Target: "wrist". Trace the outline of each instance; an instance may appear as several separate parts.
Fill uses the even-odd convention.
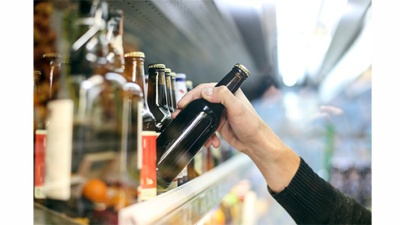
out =
[[[259,169],[264,177],[268,185],[273,192],[278,193],[288,186],[291,180],[292,180],[298,169],[300,164],[300,158],[290,147],[285,144],[270,130],[269,130],[268,134],[261,138],[257,145],[246,153],[254,162]]]

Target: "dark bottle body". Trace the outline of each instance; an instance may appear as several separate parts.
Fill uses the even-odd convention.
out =
[[[224,109],[223,105],[219,103],[211,103],[201,98],[190,102],[164,130],[157,139],[157,185],[163,187],[168,187],[173,180],[182,170],[189,163],[211,135],[215,133],[219,125],[221,116]],[[234,93],[249,75],[248,69],[237,63],[233,68],[216,86],[226,85],[230,91]]]

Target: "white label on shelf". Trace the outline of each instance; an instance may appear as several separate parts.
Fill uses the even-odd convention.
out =
[[[61,100],[55,100],[48,103],[48,111],[49,115],[48,119],[47,136],[47,142],[45,158],[46,169],[45,174],[45,194],[47,198],[62,200],[68,200],[70,196],[71,167],[72,147],[72,137],[73,115],[73,102],[70,100],[65,99]]]

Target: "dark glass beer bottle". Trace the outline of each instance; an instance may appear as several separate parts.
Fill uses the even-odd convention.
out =
[[[167,100],[166,94],[167,94],[166,88],[165,73],[165,64],[149,64],[148,67],[148,84],[147,88],[148,100],[149,107],[156,119],[156,127],[158,134],[168,125],[171,120],[171,114],[168,109]]]
[[[156,178],[156,139],[157,135],[156,128],[156,120],[149,108],[147,100],[147,96],[145,91],[145,76],[144,69],[145,53],[138,51],[125,53],[125,68],[124,75],[127,80],[138,84],[143,91],[143,106],[141,114],[142,118],[142,149],[141,147],[142,163],[140,164],[140,190],[138,193],[138,201],[144,201],[157,195]]]
[[[219,125],[221,116],[225,107],[219,103],[211,103],[201,97],[189,103],[178,115],[161,133],[157,139],[157,152],[163,152],[157,163],[157,185],[163,187],[168,187],[173,180],[175,179],[185,166],[189,163],[211,135],[214,134]],[[251,74],[242,64],[235,64],[231,71],[216,84],[216,87],[224,85],[234,94],[245,80]]]
[[[170,76],[171,74],[171,82],[172,98],[172,102],[173,110],[174,112],[177,107],[177,103],[176,96],[175,91],[176,93],[176,73],[172,71],[171,70]]]
[[[165,74],[166,86],[167,96],[166,94],[167,100],[167,105],[170,112],[171,114],[175,110],[172,96],[173,94],[172,89],[172,85],[171,72],[172,72],[170,68],[165,68]]]

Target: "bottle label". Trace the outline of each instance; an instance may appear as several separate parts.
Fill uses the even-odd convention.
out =
[[[55,100],[48,103],[47,110],[49,114],[48,118],[47,137],[47,142],[45,158],[45,193],[47,198],[61,200],[67,200],[70,198],[71,168],[72,146],[73,109],[73,104],[72,100],[66,99]]]
[[[34,197],[38,199],[44,199],[45,197],[44,187],[45,177],[45,154],[46,140],[47,132],[48,131],[39,129],[35,131],[35,147],[34,180]]]
[[[142,131],[142,156],[140,172],[140,188],[139,201],[144,201],[154,197],[157,195],[156,171],[156,139],[158,135],[155,131]]]
[[[175,85],[176,85],[175,89],[175,93],[173,94],[175,94],[176,102],[180,101],[183,96],[187,93],[187,88],[185,82],[185,81],[183,78],[181,81],[177,79]]]

